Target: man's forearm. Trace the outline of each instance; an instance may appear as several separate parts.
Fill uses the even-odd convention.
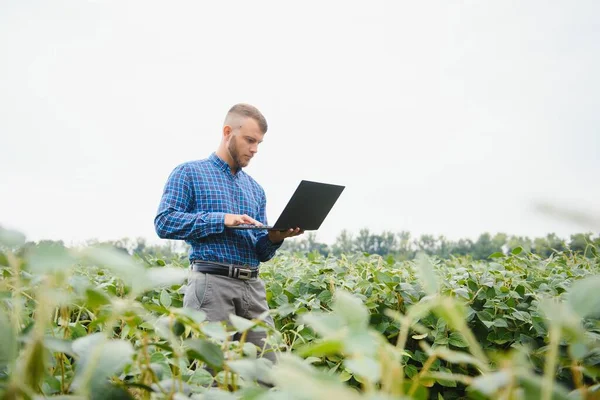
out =
[[[269,239],[268,234],[260,237],[256,243],[256,252],[258,257],[261,262],[265,262],[269,260],[275,256],[276,250],[280,248],[283,242],[283,241],[276,243],[274,243]]]
[[[199,239],[208,235],[222,232],[224,228],[225,213],[213,212],[188,213],[171,210],[167,210],[158,214],[155,219],[155,230],[159,237],[165,239],[188,240]]]

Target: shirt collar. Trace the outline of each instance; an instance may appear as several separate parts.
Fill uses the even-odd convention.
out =
[[[214,152],[209,156],[209,160],[221,170],[224,172],[228,173],[234,177],[238,177],[242,172],[241,168],[236,175],[233,174],[230,167],[228,163],[216,155],[216,152]]]

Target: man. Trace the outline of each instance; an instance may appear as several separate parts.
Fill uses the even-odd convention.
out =
[[[183,163],[173,170],[167,181],[155,220],[155,228],[159,238],[185,240],[191,247],[189,258],[193,274],[188,283],[184,297],[184,306],[204,311],[209,321],[228,321],[230,313],[249,319],[257,318],[268,309],[264,283],[258,277],[259,264],[272,258],[285,239],[302,234],[299,228],[287,231],[243,230],[228,229],[241,224],[266,225],[266,197],[263,188],[243,170],[257,152],[267,130],[267,123],[264,117],[255,107],[245,104],[236,104],[227,113],[222,131],[222,139],[218,149],[205,159]],[[263,349],[266,332],[248,332],[246,340]],[[275,362],[275,353],[264,353],[268,359]],[[273,320],[269,315],[264,321],[273,327]]]

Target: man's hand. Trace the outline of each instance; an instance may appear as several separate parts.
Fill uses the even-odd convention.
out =
[[[268,236],[269,240],[273,243],[278,243],[282,241],[286,238],[292,237],[300,235],[304,233],[304,231],[299,228],[294,228],[296,229],[291,229],[284,231],[277,231],[273,230],[269,231]]]
[[[245,214],[244,215],[230,214],[225,214],[225,220],[224,222],[225,226],[230,227],[234,226],[250,224],[251,225],[262,226],[263,224]]]

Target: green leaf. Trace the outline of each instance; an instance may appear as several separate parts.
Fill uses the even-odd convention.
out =
[[[352,378],[352,374],[345,370],[344,370],[340,372],[339,377],[340,381],[345,382],[346,382]]]
[[[388,284],[389,283],[393,283],[393,279],[392,278],[389,274],[379,271],[375,271],[375,275],[378,281]]]
[[[511,316],[516,319],[525,322],[527,322],[531,320],[531,317],[529,313],[522,311],[517,311],[519,310],[512,312]]]
[[[218,340],[223,341],[234,333],[228,333],[222,325],[221,323],[217,322],[210,322],[201,326],[201,331],[210,337]]]
[[[252,343],[248,342],[245,342],[242,348],[243,354],[249,358],[253,359],[257,358],[258,350],[257,346]]]
[[[61,392],[61,382],[54,376],[50,376],[46,375],[42,384],[42,391],[48,394],[55,394]],[[57,397],[52,395],[53,399]],[[47,391],[47,387],[51,389]]]
[[[150,364],[150,369],[158,381],[162,380],[164,375],[165,369],[169,369],[168,365],[166,362],[156,363],[156,362]],[[156,354],[155,352],[153,355]]]
[[[439,289],[439,283],[431,262],[427,256],[423,253],[419,253],[416,258],[417,273],[419,281],[421,284],[424,290],[428,295],[432,295],[438,293]]]
[[[467,300],[471,299],[470,298],[468,290],[465,288],[458,288],[453,290],[453,292],[459,296]]]
[[[86,304],[89,309],[94,310],[100,307],[105,305],[110,304],[110,298],[103,292],[99,290],[92,288],[86,288],[85,292],[86,298]]]
[[[539,309],[543,315],[547,318],[550,324],[561,326],[563,331],[574,338],[579,341],[584,341],[586,335],[582,325],[580,316],[565,302],[560,302],[556,299],[550,298],[542,298],[539,302]]]
[[[151,363],[167,364],[167,357],[164,352],[156,351],[150,356],[150,359]]]
[[[359,358],[347,359],[344,360],[344,366],[354,374],[359,376],[371,382],[378,382],[381,376],[381,367],[380,363],[373,359],[369,357],[357,357]]]
[[[325,341],[312,342],[308,343],[297,350],[297,354],[303,357],[312,356],[320,357],[325,356],[332,355],[341,354],[343,347],[343,343],[338,340],[323,340]]]
[[[596,275],[579,280],[574,282],[568,294],[568,305],[582,318],[593,316],[600,316],[600,296],[597,294],[600,293],[600,276]]]
[[[73,351],[78,355],[79,359],[77,364],[76,375],[73,386],[79,391],[96,388],[104,384],[108,378],[118,373],[131,361],[134,351],[132,344],[128,341],[115,339],[108,339],[101,333],[97,333],[74,340],[72,344]]]
[[[511,254],[516,255],[520,254],[523,250],[523,248],[519,246],[515,248],[511,251]]]
[[[476,314],[480,321],[484,322],[489,321],[493,321],[493,315],[487,311],[480,311],[476,313]]]
[[[505,271],[506,269],[504,265],[496,262],[490,262],[488,266],[489,269],[493,271]]]
[[[468,347],[468,344],[462,335],[458,332],[452,332],[449,337],[449,344],[458,347],[465,348],[463,347]]]
[[[171,312],[177,315],[185,316],[190,319],[195,323],[199,325],[206,320],[206,313],[200,310],[196,310],[192,308],[188,307],[182,307],[180,308],[175,308],[171,309]]]
[[[344,353],[351,354],[359,354],[365,356],[375,356],[379,347],[378,336],[372,331],[365,330],[363,331],[351,331],[344,337],[342,341],[344,349]]]
[[[431,353],[436,354],[439,358],[455,364],[470,364],[478,367],[479,368],[483,367],[482,363],[470,354],[463,352],[455,351],[445,347],[440,346],[432,350]]]
[[[434,312],[438,315],[454,330],[460,331],[466,327],[466,322],[467,311],[464,305],[456,301],[452,298],[446,298],[440,299],[441,303],[438,304],[434,310]]]
[[[409,400],[428,400],[429,398],[429,393],[427,387],[420,385],[418,385],[416,391],[412,395]],[[409,381],[405,381],[403,385],[405,393],[409,392],[410,389],[413,383]],[[407,400],[406,396],[399,399],[406,400]]]
[[[516,375],[520,385],[524,390],[524,398],[529,399],[539,399],[543,398],[542,393],[542,388],[544,384],[543,379],[541,376],[525,373]],[[552,387],[551,400],[567,400],[572,399],[569,395],[568,390],[554,380]]]
[[[407,364],[404,369],[404,371],[406,375],[410,380],[418,374],[418,370],[416,366],[412,364]]]
[[[207,386],[213,383],[213,378],[212,376],[207,370],[202,368],[199,368],[195,370],[195,372],[190,377],[188,381],[188,384],[194,384],[200,386]]]
[[[201,360],[213,368],[222,369],[224,361],[224,356],[220,347],[210,341],[202,339],[189,339],[184,342],[188,349],[190,356]]]
[[[321,358],[319,357],[307,357],[304,361],[309,364],[313,364],[321,361]]]
[[[495,332],[490,332],[487,337],[488,340],[496,344],[503,344],[512,341],[513,339],[512,333],[509,331],[503,330],[505,331]]]
[[[23,352],[24,353],[23,360],[23,370],[21,373],[24,379],[24,383],[29,387],[38,387],[44,377],[47,364],[46,352],[44,347],[43,340],[34,340],[29,342],[26,348]]]
[[[229,318],[233,326],[236,330],[237,332],[241,333],[250,329],[254,327],[256,323],[252,321],[238,316],[233,314],[229,314]]]
[[[333,297],[331,292],[328,290],[323,290],[317,297],[321,302],[326,304],[330,303]]]
[[[100,386],[91,392],[90,396],[90,400],[132,400],[134,399],[128,390],[121,386],[115,384],[109,383],[105,383]]]
[[[86,330],[80,323],[76,323],[75,325],[69,328],[71,332],[71,339],[75,340],[79,338],[84,337],[88,334]]]
[[[309,399],[329,398],[334,399],[346,399],[353,400],[358,398],[357,394],[333,374],[326,374],[320,373],[317,369],[298,357],[292,354],[283,354],[276,367],[272,369],[271,376],[278,389],[288,394],[282,398],[291,398],[301,394],[302,398]]]
[[[139,294],[152,289],[158,289],[167,288],[171,286],[181,284],[188,278],[190,271],[184,268],[172,267],[155,267],[148,269],[144,269],[138,279],[134,280],[132,286],[132,291],[137,294]]]
[[[587,346],[583,343],[574,343],[569,346],[569,352],[571,356],[573,359],[578,361],[583,359],[586,355],[588,351]]]
[[[49,336],[44,337],[44,346],[49,350],[54,352],[63,353],[70,356],[75,356],[75,352],[73,350],[72,345],[72,341],[64,339],[57,338]]]
[[[310,326],[315,332],[324,337],[327,337],[331,335],[335,335],[340,331],[338,330],[346,324],[343,318],[337,314],[327,314],[320,312],[312,312],[301,315],[298,322]]]
[[[448,379],[436,378],[436,380],[441,386],[448,387],[457,387],[457,384],[455,380]],[[445,373],[446,374],[451,375],[452,371],[449,369],[444,367],[440,367],[439,370],[441,373]]]
[[[343,318],[347,326],[355,330],[364,330],[368,327],[369,321],[369,312],[360,299],[349,293],[343,290],[337,290],[334,296],[334,301],[332,305],[332,309],[334,313]]]
[[[260,358],[256,359],[243,359],[230,361],[226,364],[236,373],[247,380],[259,380],[266,383],[271,383],[269,375],[271,362],[264,358]]]
[[[181,321],[177,320],[175,320],[172,327],[172,331],[174,335],[179,336],[183,335],[185,332],[185,326]]]
[[[499,258],[504,257],[504,253],[500,252],[495,252],[488,256],[488,258]]]
[[[508,328],[508,325],[505,319],[501,318],[498,318],[494,320],[493,326],[498,327],[504,328]]]
[[[160,294],[160,303],[166,308],[170,307],[171,305],[171,298],[169,294],[166,290],[163,289]]]
[[[446,336],[442,334],[435,337],[434,344],[437,345],[447,345],[449,342],[448,337],[446,337]]]
[[[171,316],[166,315],[162,315],[155,320],[153,327],[154,330],[157,335],[165,339],[169,339],[172,335],[176,319]]]
[[[494,398],[494,394],[511,383],[511,377],[508,372],[503,370],[504,371],[495,372],[482,375],[475,377],[467,390],[470,391],[477,391],[489,397]]]

